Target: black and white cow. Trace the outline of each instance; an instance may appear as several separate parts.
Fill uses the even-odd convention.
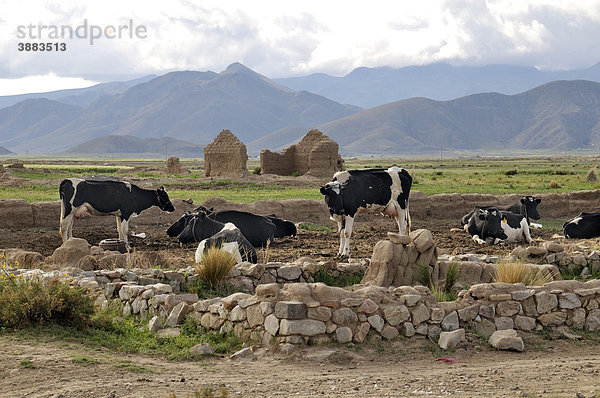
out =
[[[187,212],[167,230],[167,234],[172,237],[177,236],[181,233],[186,226],[193,215],[203,212],[210,218],[223,223],[231,222],[239,228],[242,233],[254,247],[261,247],[265,245],[274,238],[278,238],[296,235],[296,228],[294,224],[288,221],[277,218],[275,215],[262,216],[247,212],[232,210],[227,210],[215,212],[212,208],[208,209],[203,206],[200,206],[192,212]]]
[[[179,242],[186,243],[200,242],[196,251],[196,261],[200,263],[203,252],[210,247],[221,247],[235,255],[237,262],[245,261],[257,263],[257,254],[254,248],[237,227],[231,223],[223,223],[210,219],[203,211],[189,217],[189,223],[179,235]]]
[[[331,219],[337,222],[340,235],[340,243],[338,255],[343,256],[349,256],[349,245],[355,215],[361,208],[379,211],[384,215],[395,218],[401,235],[410,233],[409,194],[413,179],[405,169],[394,166],[387,169],[354,170],[338,172],[334,174],[332,181],[321,187],[320,191],[325,197],[325,201],[329,209]]]
[[[574,238],[587,239],[600,236],[600,213],[581,212],[578,216],[568,221],[563,224],[563,233],[566,238]]]
[[[508,239],[501,225],[501,213],[496,208],[490,207],[485,209],[477,207],[475,207],[468,222],[463,228],[469,233],[474,241],[480,244],[494,244],[502,240]]]
[[[175,210],[164,188],[154,189],[149,190],[140,188],[128,182],[115,181],[87,180],[72,178],[63,180],[60,184],[59,191],[61,203],[60,232],[63,239],[63,243],[72,237],[73,218],[77,215],[87,212],[93,215],[116,215],[117,228],[120,239],[127,243],[128,225],[129,219],[138,215],[144,210],[156,205],[162,210],[170,212]]]
[[[509,211],[501,211],[501,226],[507,237],[504,243],[516,243],[520,242],[531,243],[533,242],[530,232],[529,224],[526,217],[522,215],[513,213]]]
[[[541,199],[530,195],[522,197],[518,202],[511,205],[503,206],[476,206],[479,208],[484,209],[493,207],[501,211],[507,211],[515,214],[519,214],[525,217],[531,228],[541,229],[542,225],[530,221],[530,218],[534,220],[540,220],[540,215],[537,209],[537,205],[541,203]],[[467,224],[473,213],[472,211],[461,218],[461,225],[463,226]]]

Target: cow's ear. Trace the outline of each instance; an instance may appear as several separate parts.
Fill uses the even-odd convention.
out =
[[[536,198],[535,200],[536,204],[540,204],[541,203],[541,199],[540,198]]]
[[[324,195],[327,195],[330,189],[330,187],[328,186],[320,186],[320,193]]]
[[[521,204],[524,204],[522,205],[526,204],[526,199],[525,198],[521,198],[520,200]]]
[[[485,220],[486,218],[486,214],[480,213],[478,216],[479,219],[481,220]]]

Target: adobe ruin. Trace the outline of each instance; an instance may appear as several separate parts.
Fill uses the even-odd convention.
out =
[[[248,158],[246,146],[233,134],[229,130],[225,129],[219,133],[212,143],[206,145],[204,149],[205,171],[205,176],[244,176],[249,174],[247,167],[247,162]]]
[[[317,129],[312,129],[305,135],[299,143],[286,148],[280,153],[271,152],[269,149],[263,149],[260,154],[261,174],[296,175],[310,175],[320,177],[329,177],[336,172],[342,170],[343,160],[338,152],[339,148],[338,144],[325,135]]]

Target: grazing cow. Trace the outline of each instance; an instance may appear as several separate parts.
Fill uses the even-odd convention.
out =
[[[255,249],[234,224],[230,223],[223,223],[210,219],[203,211],[191,217],[188,224],[179,235],[179,242],[186,243],[200,242],[196,254],[196,261],[200,263],[202,255],[207,248],[217,246],[221,246],[225,249],[233,253],[237,253],[236,257],[241,263],[242,259],[253,263],[257,263],[257,255]]]
[[[578,216],[568,221],[563,224],[563,233],[566,238],[577,238],[586,239],[600,236],[600,213],[595,213],[581,212]]]
[[[63,180],[60,184],[59,191],[61,203],[60,232],[63,239],[63,243],[72,237],[73,218],[86,211],[93,215],[116,215],[117,228],[120,239],[127,243],[128,225],[129,219],[138,215],[144,210],[157,205],[161,210],[171,212],[175,210],[163,186],[154,190],[142,189],[128,182],[87,180],[72,178]]]
[[[531,222],[530,223],[530,218],[534,220],[540,220],[540,215],[537,210],[537,206],[542,200],[533,196],[525,196],[517,202],[511,205],[503,206],[477,206],[477,208],[485,209],[494,207],[500,211],[506,211],[524,216],[531,228],[541,229],[543,225]],[[472,211],[461,218],[461,226],[467,225],[474,211]]]
[[[349,170],[335,173],[332,180],[320,188],[320,192],[325,196],[325,201],[329,209],[331,219],[337,222],[340,236],[339,256],[349,256],[349,244],[355,215],[361,207],[379,211],[384,215],[395,218],[401,235],[410,233],[409,194],[413,179],[405,169],[394,166],[387,169]]]
[[[474,241],[480,244],[494,244],[508,238],[501,225],[501,214],[496,208],[490,207],[483,209],[484,208],[475,207],[468,222],[463,228],[469,233]]]
[[[193,215],[202,212],[212,219],[224,223],[230,222],[234,224],[254,247],[261,247],[266,245],[268,241],[271,241],[276,238],[290,235],[291,228],[287,223],[291,224],[295,232],[295,226],[291,223],[274,217],[257,215],[247,212],[232,210],[227,210],[215,212],[212,208],[208,209],[202,206],[200,206],[190,213],[186,213],[166,231],[169,236],[177,236],[186,226]]]

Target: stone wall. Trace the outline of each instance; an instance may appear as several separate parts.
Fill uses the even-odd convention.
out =
[[[330,177],[337,171],[342,170],[343,160],[338,152],[339,148],[338,144],[336,143],[317,129],[313,129],[306,134],[299,143],[284,149],[280,154],[272,152],[267,149],[263,149],[260,154],[261,174],[291,175],[295,173],[302,175],[306,174],[321,177]]]
[[[206,145],[204,149],[205,171],[205,176],[244,176],[249,174],[246,166],[248,158],[246,146],[234,135],[228,130],[222,130],[212,143]]]

